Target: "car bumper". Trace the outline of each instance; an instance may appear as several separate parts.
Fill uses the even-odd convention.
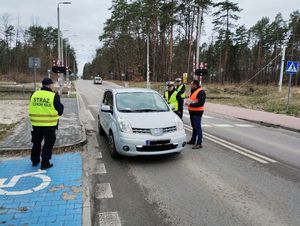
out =
[[[142,134],[130,134],[120,133],[117,139],[115,135],[115,144],[117,152],[123,155],[129,156],[148,155],[159,155],[173,153],[179,153],[184,150],[186,143],[186,135],[183,129],[182,131],[178,131],[170,133],[164,134],[161,136],[154,136],[147,134],[148,135]],[[159,143],[162,141],[169,141],[169,142],[162,144]]]

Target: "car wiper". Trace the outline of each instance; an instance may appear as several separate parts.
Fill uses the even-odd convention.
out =
[[[135,110],[123,109],[118,111],[122,112],[135,112]]]

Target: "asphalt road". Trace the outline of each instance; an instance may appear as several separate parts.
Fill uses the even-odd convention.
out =
[[[206,112],[203,121],[204,136],[203,149],[193,150],[188,146],[182,154],[156,157],[138,157],[130,158],[126,157],[116,160],[110,158],[107,138],[97,135],[97,113],[104,89],[113,85],[104,81],[103,85],[95,85],[90,81],[79,80],[76,85],[80,98],[81,111],[85,113],[85,120],[90,122],[87,154],[90,158],[88,177],[91,183],[90,190],[92,202],[93,225],[126,225],[130,226],[151,225],[265,225],[300,225],[300,156],[300,134],[281,129],[262,126],[244,121]],[[187,135],[191,137],[188,114],[184,118]]]

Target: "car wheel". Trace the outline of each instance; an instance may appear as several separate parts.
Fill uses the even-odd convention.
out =
[[[98,132],[100,136],[105,136],[105,130],[104,132],[103,128],[100,123],[100,121],[98,118]]]
[[[110,153],[112,158],[118,158],[120,156],[116,150],[115,145],[114,138],[112,132],[109,133],[109,139],[108,137],[109,141],[109,147]]]

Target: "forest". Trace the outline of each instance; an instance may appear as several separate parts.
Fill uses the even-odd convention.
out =
[[[27,28],[22,27],[20,19],[19,18],[17,24],[13,24],[11,16],[6,13],[0,16],[0,79],[7,81],[30,82],[32,81],[32,68],[29,68],[29,57],[40,58],[41,65],[37,70],[37,74],[41,77],[47,76],[48,70],[52,68],[53,62],[57,61],[58,49],[57,45],[58,35],[57,29],[50,26],[45,28],[41,26],[34,24]],[[70,45],[67,38],[63,38],[64,46],[64,52],[67,52],[68,60],[71,70],[77,71],[76,57],[74,49]]]
[[[240,83],[248,80],[253,83],[262,85],[277,84],[279,79],[281,60],[281,53],[284,46],[286,47],[285,60],[300,61],[300,14],[299,10],[290,13],[288,20],[284,20],[280,12],[274,14],[274,19],[263,17],[248,29],[243,25],[239,23],[241,9],[238,4],[227,0],[215,3],[211,0],[135,0],[131,1],[121,0],[112,0],[111,17],[106,20],[104,28],[99,35],[99,40],[102,44],[101,48],[96,50],[96,54],[92,62],[85,64],[83,74],[85,78],[98,74],[108,79],[135,81],[145,80],[147,72],[147,40],[149,40],[149,51],[150,81],[166,81],[182,76],[182,73],[188,73],[191,77],[196,69],[195,63],[197,51],[197,42],[199,38],[199,62],[207,63],[208,73],[206,80],[210,82],[227,83]],[[213,18],[213,31],[205,30],[208,15]],[[292,78],[293,85],[299,85],[299,73]],[[201,41],[204,33],[211,34],[210,41]],[[283,76],[285,82],[288,76]]]

